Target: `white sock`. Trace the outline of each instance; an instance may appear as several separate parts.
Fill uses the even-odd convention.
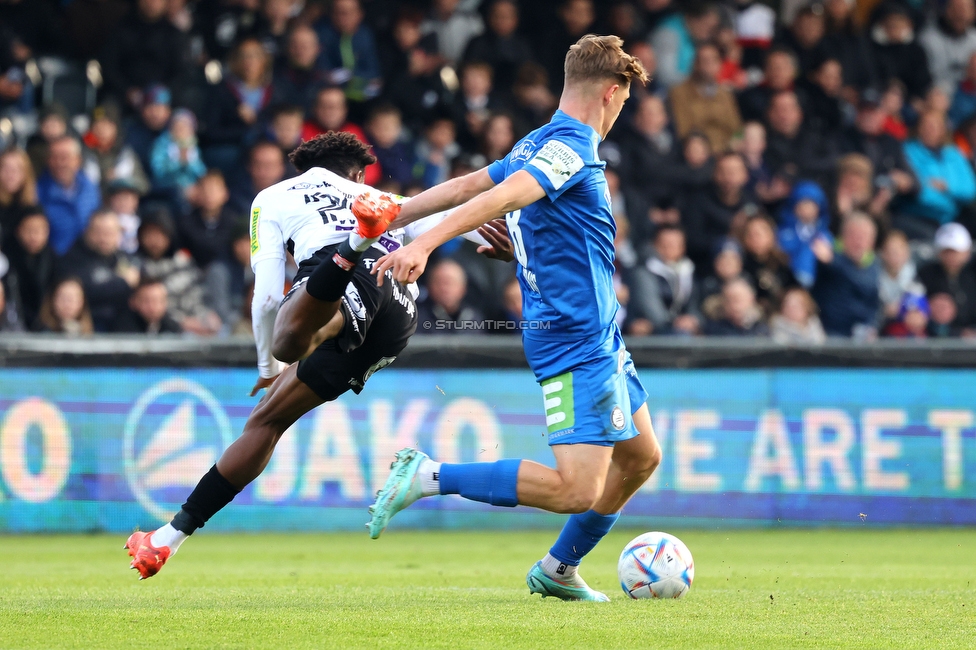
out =
[[[547,553],[543,559],[541,565],[544,572],[550,577],[556,580],[567,582],[575,582],[578,571],[578,566],[572,566],[564,563],[558,559]]]
[[[431,496],[440,494],[440,489],[439,476],[441,463],[428,459],[423,461],[418,469],[418,474],[420,478],[422,491],[422,497]]]
[[[176,553],[179,547],[189,536],[185,533],[176,529],[171,524],[167,524],[156,531],[155,531],[151,537],[150,541],[153,546],[158,548],[164,546],[169,546],[172,555]]]
[[[364,252],[374,243],[379,239],[379,237],[371,238],[365,238],[353,231],[349,236],[349,244],[352,249],[358,252]]]

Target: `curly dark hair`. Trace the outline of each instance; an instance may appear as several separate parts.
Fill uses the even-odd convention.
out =
[[[370,146],[363,143],[353,133],[329,131],[304,142],[289,154],[289,159],[299,172],[303,173],[314,167],[321,167],[345,177],[352,177],[378,159],[370,153]]]

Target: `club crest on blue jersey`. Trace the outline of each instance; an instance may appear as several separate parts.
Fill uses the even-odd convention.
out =
[[[512,161],[524,161],[529,159],[532,155],[536,148],[534,142],[531,140],[525,139],[516,145],[516,146],[512,151],[510,155]]]

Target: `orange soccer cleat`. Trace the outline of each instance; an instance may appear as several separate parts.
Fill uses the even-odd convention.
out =
[[[384,233],[389,225],[399,214],[401,207],[390,194],[382,194],[376,196],[369,192],[365,192],[354,200],[351,209],[358,222],[356,231],[361,237],[369,239],[378,237]]]
[[[157,548],[152,545],[151,538],[154,531],[148,532],[136,531],[129,537],[124,547],[133,559],[129,567],[138,570],[141,580],[154,576],[163,566],[171,555],[171,549],[167,546]]]

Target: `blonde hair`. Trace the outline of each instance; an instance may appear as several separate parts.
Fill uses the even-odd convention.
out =
[[[23,185],[14,193],[8,193],[0,186],[0,205],[7,206],[14,204],[24,207],[37,205],[36,181],[33,168],[28,154],[22,149],[14,148],[0,154],[0,164],[6,157],[15,157],[19,159],[24,171],[25,179]]]
[[[586,34],[570,47],[565,59],[564,70],[566,84],[594,81],[614,80],[621,84],[629,85],[634,79],[647,83],[648,75],[642,63],[635,57],[623,51],[623,40],[616,36],[601,36]]]
[[[868,214],[862,211],[854,211],[844,217],[841,223],[841,234],[851,225],[857,223],[863,223],[871,226],[874,230],[875,235],[878,233],[878,227],[876,221]]]
[[[863,177],[869,180],[873,180],[874,174],[874,167],[872,161],[866,155],[855,153],[852,153],[842,156],[838,161],[837,168],[838,176],[843,176],[849,173]]]

